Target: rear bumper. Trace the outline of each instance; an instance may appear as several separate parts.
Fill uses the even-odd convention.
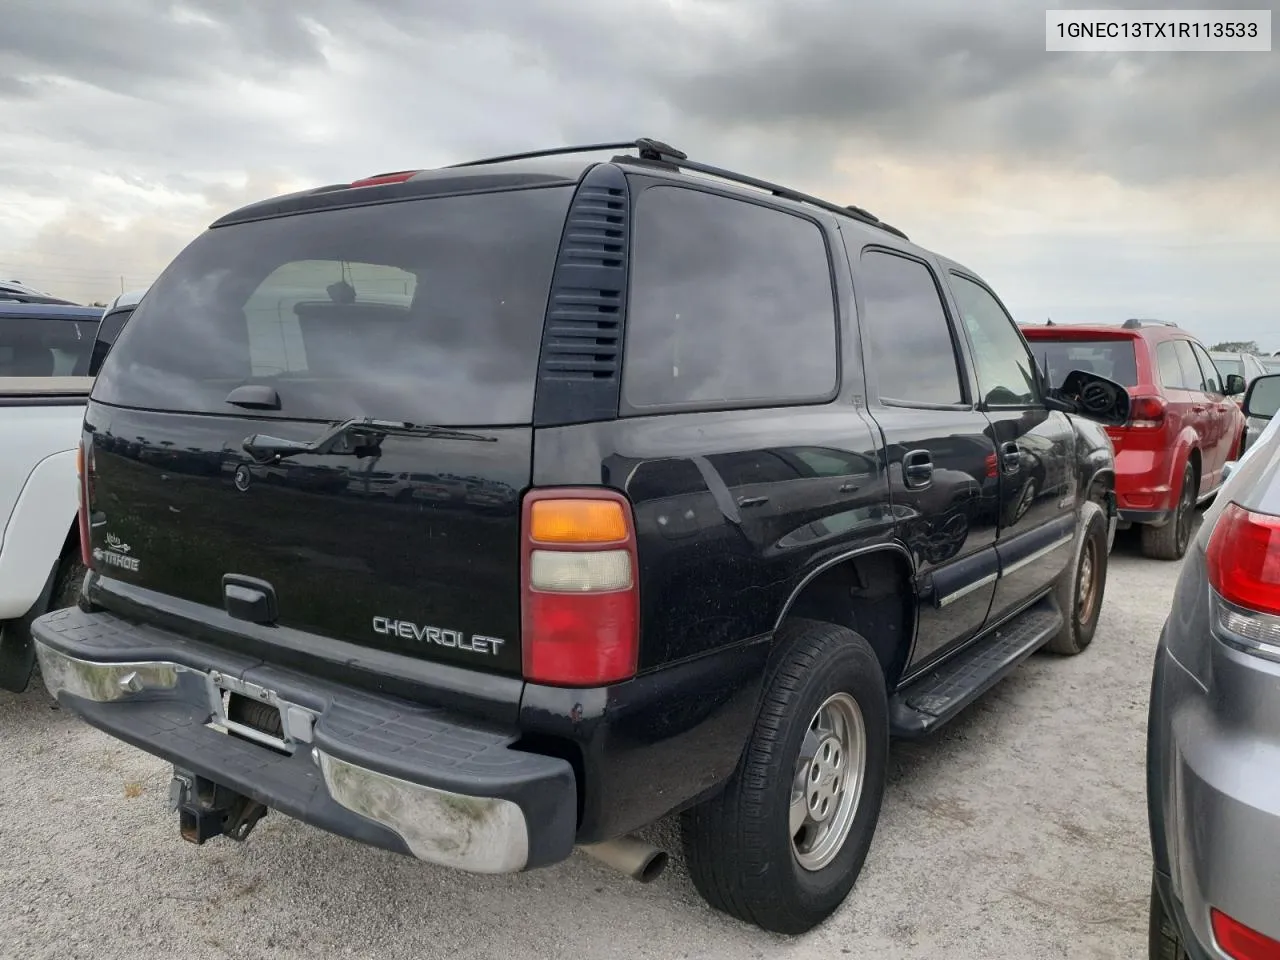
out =
[[[1122,448],[1116,455],[1115,465],[1116,477],[1116,493],[1122,519],[1129,513],[1168,518],[1176,505],[1177,493],[1173,488],[1171,454],[1162,450],[1128,449]],[[1149,518],[1135,519],[1129,522],[1150,523]]]
[[[1142,524],[1154,526],[1161,526],[1167,524],[1172,517],[1174,511],[1164,509],[1158,510],[1136,509],[1128,509],[1121,507],[1118,511],[1118,517],[1121,522],[1132,524]]]
[[[110,613],[87,613],[72,607],[38,618],[32,629],[45,682],[59,703],[96,727],[147,752],[292,817],[337,834],[426,861],[477,873],[507,873],[556,863],[572,853],[577,819],[577,787],[568,761],[512,749],[518,732],[476,723],[444,711],[351,689],[193,642],[155,627],[131,623]],[[271,705],[279,712],[283,734],[276,739],[228,720],[221,701],[225,690]]]

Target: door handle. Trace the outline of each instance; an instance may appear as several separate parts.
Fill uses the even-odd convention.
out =
[[[764,505],[770,500],[767,496],[758,496],[756,497],[745,497],[739,498],[737,502],[739,507],[746,508]]]
[[[1206,408],[1204,405],[1192,405],[1192,411],[1196,413],[1203,413]]]
[[[909,488],[920,488],[928,485],[932,478],[933,466],[930,453],[926,450],[916,450],[906,454],[903,459],[904,484]]]

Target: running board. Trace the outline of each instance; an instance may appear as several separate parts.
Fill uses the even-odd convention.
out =
[[[1045,598],[900,690],[890,698],[890,732],[895,738],[914,739],[928,735],[950,720],[1046,643],[1063,626],[1063,617],[1052,600]]]

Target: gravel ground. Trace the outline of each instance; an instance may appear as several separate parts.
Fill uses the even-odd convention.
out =
[[[651,886],[636,885],[581,855],[558,867],[508,878],[480,878],[437,869],[334,837],[272,814],[243,846],[222,839],[197,848],[181,841],[167,806],[168,767],[56,710],[42,690],[0,697],[0,956],[16,958],[379,958],[599,957],[718,958],[1118,958],[1144,955],[1149,863],[1144,800],[1145,713],[1152,655],[1174,586],[1178,565],[1141,559],[1132,538],[1121,533],[1112,562],[1100,629],[1090,650],[1073,660],[1037,655],[936,737],[923,743],[894,745],[890,783],[879,830],[859,884],[844,908],[819,930],[795,940],[767,935],[715,913],[702,904],[678,860]],[[651,837],[674,851],[675,828],[668,822],[653,827]]]

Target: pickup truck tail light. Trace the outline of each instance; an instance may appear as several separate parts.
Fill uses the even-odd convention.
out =
[[[1131,428],[1146,429],[1155,429],[1163,426],[1167,408],[1167,404],[1164,398],[1158,395],[1141,395],[1130,398],[1130,417],[1126,426]]]
[[[630,678],[637,670],[639,613],[637,556],[632,514],[628,500],[615,492],[591,488],[534,490],[526,496],[523,509],[522,592],[522,646],[524,679],[555,686],[598,686]]]
[[[1216,611],[1217,627],[1250,651],[1280,660],[1280,517],[1252,512],[1230,502],[1219,517],[1207,546],[1206,559],[1209,582],[1217,596]]]
[[[92,548],[90,540],[90,525],[89,521],[90,495],[91,452],[87,452],[83,439],[77,449],[76,464],[78,484],[78,531],[82,562],[87,567],[92,567]]]
[[[1226,914],[1216,909],[1211,909],[1211,919],[1214,937],[1223,953],[1234,960],[1280,960],[1280,942],[1243,925]]]

